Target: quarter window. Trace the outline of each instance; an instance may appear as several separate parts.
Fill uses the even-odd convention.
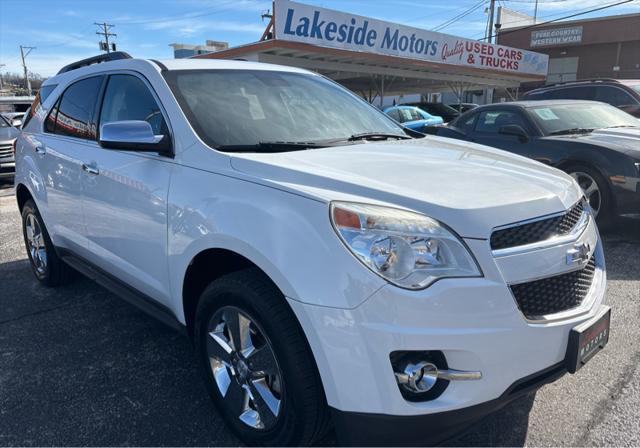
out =
[[[135,120],[145,121],[150,124],[155,135],[168,135],[168,129],[158,104],[148,88],[142,80],[135,76],[129,75],[112,75],[109,79],[102,107],[100,118],[100,125],[114,121]]]
[[[48,116],[45,127],[48,132],[52,132],[56,134],[85,139],[96,139],[95,127],[93,121],[93,116],[99,90],[103,79],[101,76],[79,80],[66,89],[61,98]]]

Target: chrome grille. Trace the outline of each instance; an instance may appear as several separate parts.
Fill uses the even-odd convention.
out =
[[[491,236],[490,242],[492,250],[502,249],[524,245],[546,240],[555,236],[562,236],[570,233],[579,221],[583,213],[585,204],[583,199],[581,200],[564,214],[528,223],[494,231]]]
[[[596,269],[595,259],[593,255],[586,266],[580,270],[539,280],[510,286],[510,288],[519,308],[526,318],[533,320],[540,317],[565,311],[578,307],[586,297],[592,285]]]
[[[13,149],[11,144],[5,145],[7,144],[0,144],[0,158],[8,157],[9,156],[13,156]]]

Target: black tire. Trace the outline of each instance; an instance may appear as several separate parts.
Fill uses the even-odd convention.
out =
[[[576,173],[583,173],[591,177],[596,182],[600,195],[600,199],[601,203],[599,212],[596,218],[598,225],[601,229],[605,229],[611,225],[614,220],[614,207],[612,194],[609,186],[605,179],[595,168],[582,164],[575,164],[566,168],[566,172],[571,175],[576,175]]]
[[[318,441],[325,435],[329,427],[329,412],[316,364],[300,325],[277,287],[258,269],[251,268],[226,275],[216,280],[205,289],[198,304],[194,332],[197,353],[202,366],[208,391],[216,407],[235,434],[246,444],[254,446],[306,446]],[[242,422],[226,402],[214,378],[207,347],[211,321],[221,309],[231,308],[239,310],[260,326],[272,349],[282,376],[283,390],[279,415],[270,429],[255,429]],[[231,381],[235,381],[237,377],[232,377]]]
[[[23,236],[25,245],[32,270],[38,281],[42,284],[48,287],[52,287],[61,286],[70,283],[74,277],[74,273],[73,269],[61,260],[58,256],[52,243],[41,216],[33,200],[28,200],[24,205],[22,211],[22,220]],[[43,269],[42,265],[38,266],[31,251],[27,234],[27,223],[31,216],[37,222],[42,236],[43,249],[46,257],[46,262]]]

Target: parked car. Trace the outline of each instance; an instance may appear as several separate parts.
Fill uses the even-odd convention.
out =
[[[524,100],[541,100],[558,99],[591,100],[604,102],[616,107],[640,119],[640,80],[596,79],[598,80],[590,80],[570,82],[548,86],[527,92],[523,97]]]
[[[7,112],[2,114],[7,121],[11,124],[11,126],[18,128],[22,125],[22,121],[25,115],[25,112]]]
[[[446,124],[447,123],[459,116],[460,112],[442,103],[430,102],[417,102],[413,103],[406,103],[402,105],[405,105],[418,107],[431,115],[443,117],[442,118]]]
[[[457,103],[453,104],[449,104],[449,108],[450,107],[461,113],[464,113],[475,108],[479,106],[478,104],[472,103]]]
[[[417,107],[411,106],[394,106],[384,109],[384,112],[396,121],[406,127],[415,131],[422,132],[428,127],[443,124],[443,120],[442,117],[431,115]]]
[[[75,269],[187,335],[194,342],[211,398],[228,425],[246,444],[299,445],[318,443],[332,426],[343,444],[430,444],[446,438],[513,400],[579,368],[604,346],[609,336],[609,308],[603,303],[606,280],[603,251],[597,228],[579,186],[570,176],[537,162],[483,146],[436,137],[413,139],[402,126],[352,93],[320,75],[297,68],[231,60],[174,59],[161,61],[132,59],[118,52],[71,64],[44,82],[53,91],[38,103],[17,140],[16,192],[32,273],[43,285],[56,286],[69,282]]]
[[[19,133],[4,117],[0,116],[0,182],[4,180],[13,178],[15,169],[15,163],[13,147],[14,142]]]
[[[584,191],[594,215],[603,225],[615,215],[640,218],[640,122],[632,116],[604,103],[584,101],[549,100],[545,101],[527,101],[486,105],[473,110],[450,124],[447,129],[438,129],[438,135],[457,138],[492,146],[534,159],[562,170],[573,176]]]

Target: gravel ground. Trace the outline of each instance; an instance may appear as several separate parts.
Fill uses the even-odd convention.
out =
[[[12,190],[5,187],[0,193],[0,445],[142,445],[146,446],[237,445],[238,441],[229,433],[209,402],[188,341],[87,279],[81,278],[68,287],[47,290],[37,284],[26,260],[19,223],[19,217]],[[613,307],[611,339],[608,346],[576,375],[569,375],[495,414],[450,444],[470,446],[640,446],[640,327],[637,323],[640,317],[640,223],[629,221],[604,238],[609,280],[607,301]]]

